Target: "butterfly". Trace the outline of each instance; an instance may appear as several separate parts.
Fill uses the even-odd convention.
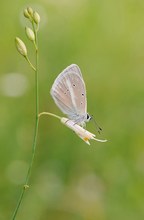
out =
[[[69,119],[74,121],[76,123],[83,126],[84,126],[86,121],[87,123],[91,118],[91,117],[87,112],[87,105],[86,88],[82,75],[80,68],[75,64],[71,64],[71,65],[65,68],[57,77],[54,82],[50,91],[51,95],[54,100],[56,104],[63,113],[66,114]]]

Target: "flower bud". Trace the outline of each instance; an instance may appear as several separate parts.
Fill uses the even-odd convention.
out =
[[[40,16],[35,10],[33,14],[33,19],[36,24],[39,24],[40,22]]]
[[[26,18],[30,18],[30,15],[27,9],[25,9],[23,13]]]
[[[33,9],[31,7],[27,7],[27,10],[30,16],[32,17],[33,15]]]
[[[27,55],[27,49],[24,43],[20,38],[16,37],[15,40],[16,47],[18,51],[22,56],[26,57]]]
[[[35,35],[32,29],[28,27],[26,27],[25,30],[26,34],[29,40],[30,39],[31,41],[35,41]]]

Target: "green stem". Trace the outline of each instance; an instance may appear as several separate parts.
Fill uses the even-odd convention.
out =
[[[33,42],[34,44],[35,50],[38,51],[38,44],[36,43],[37,41],[37,33],[38,29],[36,28],[35,27],[34,21],[32,21],[32,25],[35,36],[35,41]]]
[[[40,114],[39,112],[39,117],[42,115],[47,115],[52,116],[56,118],[61,119],[61,117],[52,113],[48,112],[41,112]]]
[[[32,69],[36,72],[36,68],[33,66],[28,57],[29,56],[25,56],[25,58],[30,65]]]
[[[30,65],[33,69],[35,72],[35,89],[36,105],[36,114],[35,123],[34,136],[32,148],[32,156],[30,161],[28,170],[24,185],[22,189],[21,193],[19,197],[18,202],[14,211],[12,218],[12,220],[15,220],[16,217],[22,201],[23,199],[24,194],[27,188],[29,188],[29,181],[31,174],[32,166],[34,161],[36,148],[37,138],[38,132],[39,116],[39,93],[38,76],[38,50],[36,50],[36,69],[33,67],[28,58],[27,59]],[[38,45],[37,39],[37,31],[36,34],[36,44]],[[37,45],[37,49],[38,47]]]

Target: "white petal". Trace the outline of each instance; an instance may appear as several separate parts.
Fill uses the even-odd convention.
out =
[[[65,117],[61,118],[61,122],[71,129],[84,141],[89,145],[90,145],[90,144],[89,140],[92,139],[93,139],[100,142],[105,142],[108,140],[102,140],[95,138],[95,134],[92,133],[86,130],[77,124],[73,121],[67,118],[63,118]]]
[[[93,139],[99,142],[107,142],[107,140],[103,140],[94,138]]]

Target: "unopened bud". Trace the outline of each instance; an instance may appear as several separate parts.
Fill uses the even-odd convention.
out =
[[[31,7],[27,7],[27,10],[30,16],[33,16],[33,9]]]
[[[33,19],[36,24],[39,24],[40,22],[40,16],[35,10],[33,14]]]
[[[26,18],[30,18],[30,15],[27,9],[25,9],[23,13]]]
[[[26,27],[25,30],[26,34],[29,40],[30,39],[31,41],[35,41],[35,35],[32,29],[28,27]]]
[[[16,37],[15,40],[16,47],[18,51],[22,56],[26,57],[27,55],[27,49],[24,43],[20,38]]]

